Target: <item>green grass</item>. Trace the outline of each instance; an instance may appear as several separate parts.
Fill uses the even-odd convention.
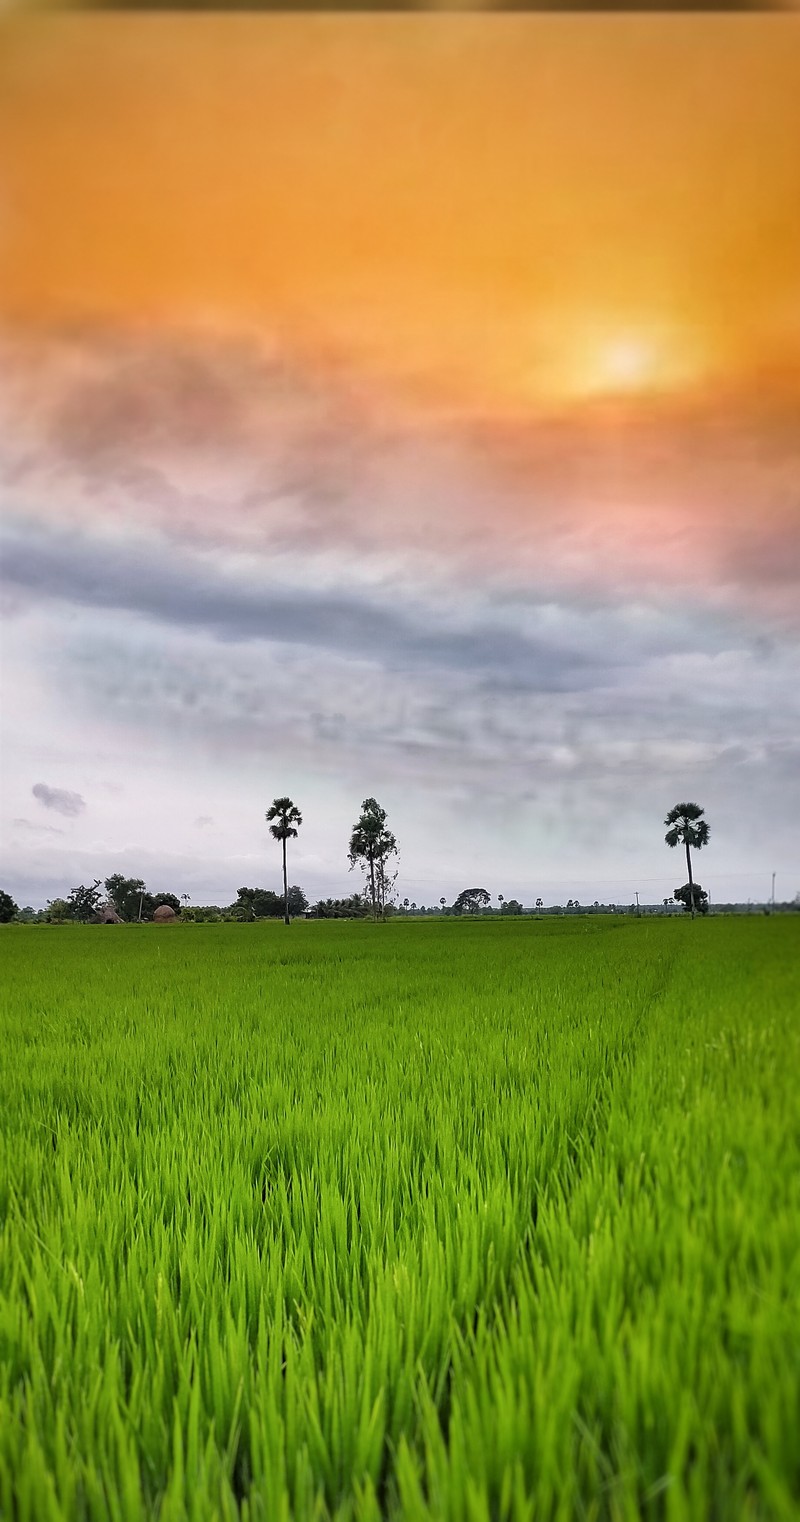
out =
[[[9,1522],[148,1519],[444,1519],[449,1522],[561,1519],[786,1519],[800,1517],[800,923],[784,919],[466,922],[145,928],[10,928],[0,934],[5,989],[0,1044],[0,1513]]]

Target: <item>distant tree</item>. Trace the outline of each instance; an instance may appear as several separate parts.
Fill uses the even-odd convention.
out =
[[[500,912],[503,913],[504,894],[498,894],[498,902],[500,906]]]
[[[412,913],[416,913],[417,911],[417,906],[416,902],[412,902],[411,909]]]
[[[52,901],[48,901],[46,914],[48,920],[52,923],[62,923],[68,916],[68,905],[66,899],[58,898]]]
[[[162,905],[166,905],[173,909],[177,916],[181,912],[181,905],[178,896],[170,892],[162,892],[146,896],[152,901],[151,917],[156,908]]]
[[[692,882],[674,890],[673,898],[682,904],[685,912],[705,914],[708,912],[708,895],[702,888],[700,884]]]
[[[571,910],[573,907],[573,902],[572,898],[568,898],[566,906],[567,910]]]
[[[441,911],[444,911],[446,904],[446,898],[443,896],[441,896],[439,902]]]
[[[359,865],[364,873],[369,893],[372,914],[375,919],[385,917],[386,906],[396,875],[390,871],[390,863],[397,854],[396,838],[386,825],[387,813],[373,797],[363,800],[360,816],[352,830],[348,854],[351,870]]]
[[[312,915],[317,918],[340,918],[357,919],[364,918],[369,912],[369,905],[364,897],[359,894],[354,894],[349,898],[320,900],[311,910]]]
[[[285,903],[281,894],[269,889],[241,887],[238,891],[237,899],[229,911],[237,920],[248,920],[267,918],[280,918],[284,915]],[[290,909],[291,907],[293,890],[289,889]],[[298,890],[305,901],[305,896]]]
[[[288,892],[288,896],[289,912],[291,916],[298,917],[304,914],[308,909],[308,900],[302,888],[297,885],[290,885]]]
[[[0,923],[10,923],[19,912],[17,905],[11,896],[4,891],[0,890]]]
[[[180,895],[182,903],[185,909],[189,904],[190,900],[190,895],[185,892]]]
[[[409,899],[406,897],[403,901],[403,907],[406,913],[408,912],[410,905]]]
[[[490,905],[490,894],[485,888],[472,888],[462,891],[455,900],[453,907],[453,912],[459,915],[465,913],[479,913]]]
[[[517,900],[513,898],[502,903],[501,914],[514,916],[523,914],[523,905]]]
[[[105,881],[104,885],[109,899],[122,919],[130,922],[140,918],[140,907],[142,918],[149,918],[156,905],[152,900],[152,896],[148,894],[143,880],[126,877],[118,873],[109,876]]]
[[[102,880],[96,879],[92,886],[80,885],[72,889],[66,901],[67,917],[85,923],[91,920],[96,913],[101,899],[100,887]]]
[[[702,807],[692,803],[678,803],[668,814],[664,822],[667,827],[665,841],[672,849],[683,843],[685,848],[690,896],[690,911],[693,919],[695,912],[694,896],[691,892],[693,881],[690,847],[699,850],[707,845],[709,838],[709,826],[703,817],[704,811]]]
[[[289,797],[282,797],[274,800],[266,815],[272,837],[282,844],[284,896],[284,922],[288,926],[290,922],[289,890],[288,885],[286,847],[288,838],[297,838],[299,828],[302,824],[302,816],[299,810]]]
[[[16,922],[24,924],[40,923],[45,920],[46,916],[44,911],[37,911],[31,906],[25,906],[17,910],[15,917]],[[0,923],[4,922],[0,912]],[[0,896],[0,904],[2,901],[2,896]]]
[[[537,897],[536,902],[536,907],[537,911],[541,911],[543,907],[543,900],[541,897]]]

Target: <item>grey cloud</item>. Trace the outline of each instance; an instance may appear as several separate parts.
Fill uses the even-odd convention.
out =
[[[80,794],[68,790],[51,787],[44,783],[37,783],[32,788],[32,795],[47,808],[55,811],[67,817],[76,817],[85,811],[86,805],[85,801]]]
[[[45,834],[52,835],[63,835],[65,832],[57,827],[46,825],[37,824],[24,818],[14,818],[13,825],[16,830],[30,834],[41,835]]]
[[[561,632],[557,640],[520,632],[501,617],[482,613],[457,623],[440,615],[435,607],[421,603],[396,612],[391,588],[372,597],[359,590],[332,592],[269,584],[266,573],[256,577],[216,570],[210,561],[184,554],[178,564],[166,544],[121,545],[17,523],[6,530],[2,559],[4,581],[14,590],[41,600],[57,599],[94,609],[132,612],[168,625],[206,630],[225,642],[257,640],[330,651],[391,669],[436,667],[502,673],[542,690],[558,691],[595,682],[599,664],[607,673],[623,657],[568,648]]]

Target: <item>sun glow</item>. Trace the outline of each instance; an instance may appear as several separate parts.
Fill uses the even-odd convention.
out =
[[[647,324],[624,326],[602,325],[589,320],[572,325],[567,333],[561,332],[551,345],[550,362],[542,365],[539,378],[542,385],[557,395],[575,399],[632,398],[671,392],[696,385],[706,367],[697,344],[686,334],[670,327]]]

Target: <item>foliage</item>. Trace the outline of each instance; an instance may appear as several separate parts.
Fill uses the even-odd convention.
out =
[[[387,903],[397,875],[390,867],[391,860],[397,855],[397,845],[395,837],[387,826],[387,813],[373,797],[363,800],[360,816],[352,830],[348,853],[350,867],[360,866],[364,873],[372,915],[376,918],[385,917]]]
[[[288,940],[276,926],[195,928],[190,935],[101,937],[57,928],[42,940],[12,926],[2,936],[4,991],[0,1033],[0,1515],[12,1522],[380,1522],[536,1522],[794,1518],[800,1489],[800,1349],[795,1271],[800,1251],[800,1150],[795,1079],[800,1063],[800,924],[795,916],[709,921],[699,941],[676,919],[505,920],[390,924],[377,940],[369,925],[305,924]]]
[[[478,913],[489,908],[491,899],[489,892],[483,888],[472,888],[463,890],[456,899],[453,905],[453,914],[460,915],[466,913]]]
[[[665,841],[671,848],[683,843],[685,850],[688,881],[689,909],[693,919],[696,911],[695,899],[692,889],[693,878],[691,856],[691,848],[700,850],[709,842],[709,827],[703,816],[704,811],[701,806],[691,803],[678,803],[668,814],[665,821],[667,828]]]
[[[506,915],[517,916],[523,914],[523,906],[520,901],[512,898],[504,901],[501,907],[501,914]]]
[[[315,918],[326,919],[360,919],[366,917],[370,911],[369,902],[361,895],[355,894],[348,898],[319,900],[312,908],[311,912]]]
[[[47,923],[49,919],[49,915],[47,910],[37,910],[30,906],[25,906],[17,910],[18,911],[14,917],[17,923],[28,924],[40,924]]]
[[[113,874],[106,879],[104,884],[108,897],[122,919],[128,922],[151,920],[155,909],[164,904],[172,907],[177,915],[181,913],[181,899],[172,892],[152,893],[148,891],[142,879],[128,878],[120,874]]]
[[[89,922],[97,912],[102,896],[100,890],[100,880],[96,879],[92,886],[80,885],[72,889],[66,901],[66,913],[68,918],[82,922]]]
[[[679,803],[670,811],[665,820],[667,831],[665,838],[666,843],[673,848],[681,844],[694,849],[702,849],[708,842],[710,833],[708,824],[703,817],[704,811],[702,807],[694,803]]]
[[[699,883],[693,883],[691,886],[688,882],[681,887],[675,889],[673,893],[673,899],[682,904],[685,912],[691,912],[693,903],[695,911],[704,914],[708,912],[708,893],[704,891]]]
[[[281,843],[284,887],[284,919],[286,924],[290,925],[291,913],[287,872],[287,841],[292,838],[297,838],[299,829],[302,824],[302,813],[288,796],[275,799],[266,814],[266,819],[270,826],[270,833],[273,838]]]
[[[231,907],[231,913],[233,917],[245,920],[283,917],[285,910],[285,901],[283,895],[268,889],[243,887],[238,890],[237,900]],[[308,902],[305,894],[299,886],[291,885],[288,889],[289,914],[294,917],[302,915],[308,909]]]
[[[7,892],[0,890],[0,923],[9,923],[19,912],[17,905],[13,899]]]
[[[140,918],[140,901],[141,903],[141,918],[149,918],[155,905],[147,891],[143,879],[128,878],[121,874],[115,873],[106,878],[104,885],[109,899],[122,919],[129,922]]]

